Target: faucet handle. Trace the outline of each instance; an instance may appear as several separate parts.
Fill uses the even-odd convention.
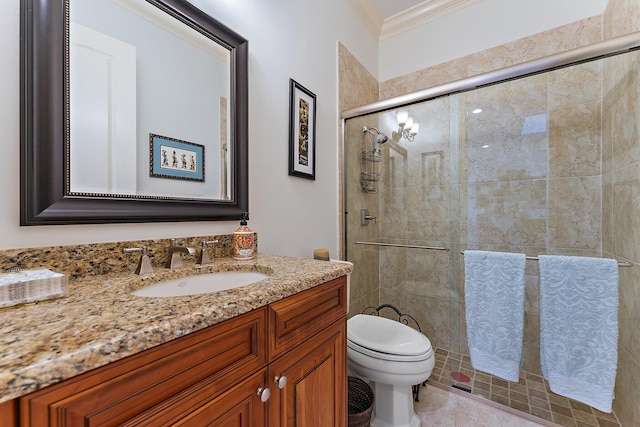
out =
[[[212,261],[207,250],[207,246],[213,244],[218,243],[218,240],[213,240],[209,241],[202,241],[201,244],[201,250],[198,257],[197,262],[197,264],[202,266],[207,265],[212,263]]]
[[[127,248],[123,249],[123,253],[129,253],[140,252],[141,256],[139,262],[135,271],[135,274],[142,275],[150,274],[154,273],[153,267],[152,267],[148,253],[148,246],[143,246],[138,248]]]

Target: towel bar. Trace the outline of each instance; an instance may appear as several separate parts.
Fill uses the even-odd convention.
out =
[[[618,261],[618,266],[621,267],[633,267],[633,264],[630,262],[622,262]],[[525,255],[526,260],[531,260],[538,261],[540,257],[536,256],[531,256],[527,255],[526,257]],[[461,254],[464,255],[464,251],[460,251]]]
[[[393,247],[406,248],[425,249],[430,250],[449,251],[449,248],[441,247],[428,246],[418,245],[394,244],[389,243],[367,242],[358,241],[354,243],[356,244],[365,245],[380,246]]]

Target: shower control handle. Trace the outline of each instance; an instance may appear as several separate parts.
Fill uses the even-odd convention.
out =
[[[368,209],[361,209],[360,212],[360,225],[363,226],[368,226],[370,221],[373,221],[377,226],[377,217],[375,216],[371,216]]]

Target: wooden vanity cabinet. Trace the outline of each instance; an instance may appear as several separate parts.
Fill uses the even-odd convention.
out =
[[[197,389],[201,383],[208,383],[211,396],[224,392],[249,373],[265,368],[267,363],[266,350],[266,308],[262,308],[158,346],[37,391],[20,398],[20,425],[33,427],[94,426],[120,425],[146,411],[162,405],[185,390]],[[193,406],[191,398],[183,402],[187,409]]]
[[[347,425],[346,320],[346,278],[343,277],[269,305],[269,378],[273,380],[269,415],[269,427],[295,426],[300,427],[331,427]],[[278,385],[279,380],[286,376],[286,383]]]
[[[205,426],[259,426],[338,427],[347,425],[346,393],[346,277],[341,277],[272,304],[88,372],[0,405],[0,409],[14,408],[13,415],[21,426],[153,426],[172,425]],[[273,381],[287,376],[286,384]]]

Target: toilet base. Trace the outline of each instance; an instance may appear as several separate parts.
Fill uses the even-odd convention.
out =
[[[394,385],[374,382],[374,393],[375,395],[373,417],[371,423],[371,427],[420,427],[421,423],[413,408],[413,394],[411,386]]]

